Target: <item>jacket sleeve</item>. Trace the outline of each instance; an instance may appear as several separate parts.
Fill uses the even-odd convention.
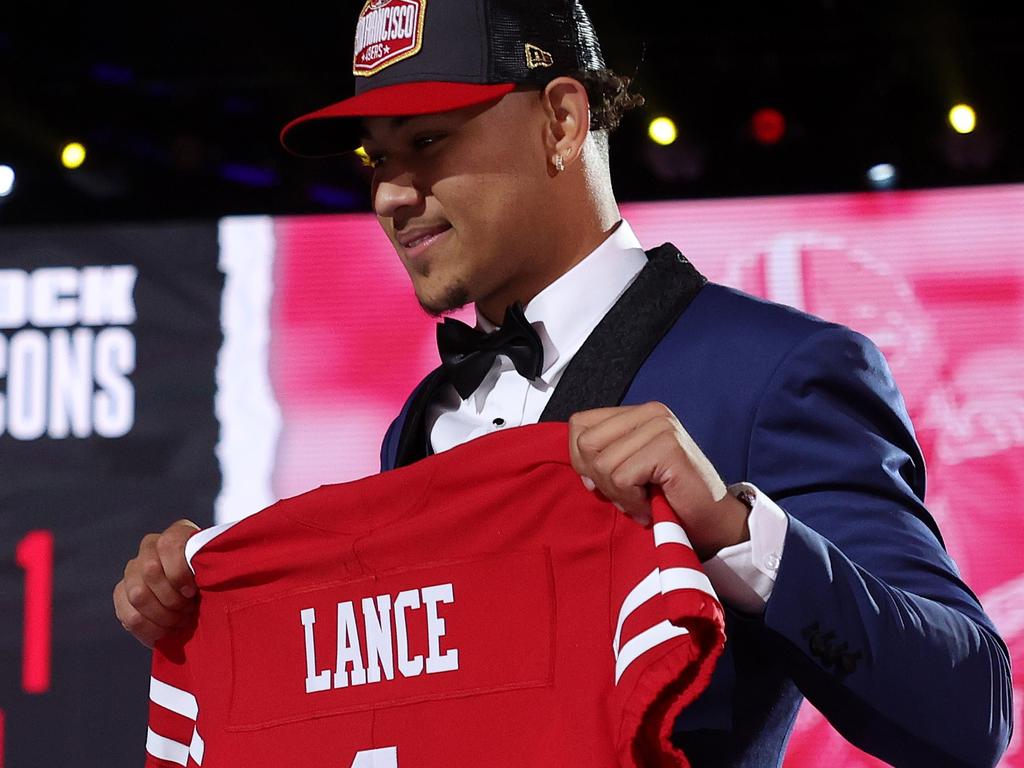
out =
[[[397,445],[400,432],[400,427],[403,420],[402,416],[398,416],[390,425],[383,438],[380,453],[380,471],[383,472],[393,469],[395,465],[395,459],[397,452]]]
[[[1012,728],[1011,680],[1007,648],[944,549],[936,525],[924,506],[924,464],[905,407],[882,355],[869,340],[847,329],[833,326],[820,330],[796,346],[774,372],[761,398],[753,427],[748,460],[749,480],[779,504],[790,517],[781,562],[764,616],[765,626],[779,637],[789,672],[803,694],[856,746],[897,766],[994,765],[1006,747]]]

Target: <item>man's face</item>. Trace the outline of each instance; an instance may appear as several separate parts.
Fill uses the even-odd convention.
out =
[[[542,139],[545,117],[536,91],[516,91],[491,104],[442,113],[404,118],[369,118],[364,120],[364,147],[374,167],[371,194],[376,215],[410,276],[419,302],[429,312],[436,315],[473,301],[488,318],[500,323],[506,306],[516,300],[527,301],[557,275],[541,245],[557,218],[543,205],[548,163]]]

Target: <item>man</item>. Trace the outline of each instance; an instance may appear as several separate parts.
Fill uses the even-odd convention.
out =
[[[362,10],[356,35],[356,96],[294,121],[281,134],[286,147],[305,155],[330,155],[362,145],[373,169],[372,204],[425,309],[437,315],[473,301],[482,334],[448,322],[438,333],[444,364],[416,390],[383,441],[382,468],[387,470],[490,432],[540,420],[569,419],[572,460],[587,487],[608,497],[641,524],[649,521],[648,488],[661,486],[729,610],[727,647],[709,688],[679,719],[674,736],[695,765],[779,765],[802,696],[807,696],[852,743],[896,765],[993,765],[1005,749],[1011,728],[1011,684],[1005,647],[953,564],[923,503],[924,465],[900,396],[876,347],[850,330],[709,283],[669,244],[645,253],[617,209],[608,172],[607,132],[636,100],[604,65],[591,22],[576,0],[371,0]],[[195,591],[181,551],[194,526],[183,521],[145,539],[113,595],[119,620],[146,644],[187,618]]]

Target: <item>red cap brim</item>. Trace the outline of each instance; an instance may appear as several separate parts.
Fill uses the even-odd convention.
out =
[[[280,135],[281,145],[294,154],[305,157],[325,157],[355,150],[360,145],[358,117],[403,116],[438,113],[471,106],[498,99],[515,89],[515,84],[483,84],[440,82],[411,82],[376,88],[295,119],[284,127]]]

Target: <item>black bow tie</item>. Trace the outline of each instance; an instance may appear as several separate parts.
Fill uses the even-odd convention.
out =
[[[446,318],[443,324],[437,325],[437,343],[443,367],[449,379],[463,400],[467,399],[479,386],[492,366],[497,355],[504,354],[512,361],[517,371],[525,378],[533,380],[539,377],[543,369],[543,345],[539,336],[526,318],[521,304],[517,302],[507,309],[503,323],[499,329],[491,333],[486,333],[451,318]]]

